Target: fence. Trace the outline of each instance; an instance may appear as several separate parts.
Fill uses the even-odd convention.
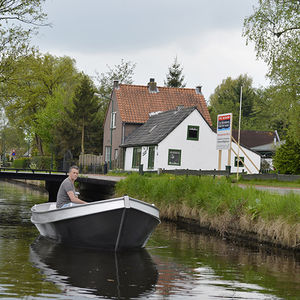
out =
[[[139,172],[140,174],[149,173],[168,174],[181,175],[188,175],[203,176],[207,176],[209,175],[214,177],[217,176],[226,176],[226,177],[230,176],[230,167],[226,167],[226,170],[215,170],[217,169],[211,170],[198,170],[180,169],[168,170],[162,169],[158,169],[158,171],[143,171],[143,165],[140,165],[139,168]]]
[[[242,175],[242,178],[245,180],[251,180],[255,179],[260,180],[268,180],[287,181],[296,181],[300,180],[300,175],[292,175],[280,174],[270,173],[267,173],[263,174],[252,174]]]
[[[79,162],[80,172],[83,173],[102,173],[103,171],[103,166],[104,162],[103,157],[102,155],[84,154],[81,154],[79,157]]]

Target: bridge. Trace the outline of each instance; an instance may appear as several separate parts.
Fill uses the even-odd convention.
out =
[[[62,181],[68,176],[67,172],[63,172],[50,170],[22,169],[6,168],[0,168],[0,179],[7,179],[14,180],[18,179],[27,180],[36,180],[45,181],[45,187],[49,194],[49,201],[56,201],[57,192]],[[119,181],[125,177],[118,177],[103,175],[89,174],[85,174],[79,176],[76,182],[79,182],[79,188],[82,199],[89,201],[94,201],[104,199],[114,194],[114,190],[115,184]]]

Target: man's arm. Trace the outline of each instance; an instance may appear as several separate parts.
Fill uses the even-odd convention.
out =
[[[79,199],[79,198],[75,196],[73,191],[68,191],[67,193],[71,201],[71,202],[79,204],[85,204],[88,203],[84,201]]]

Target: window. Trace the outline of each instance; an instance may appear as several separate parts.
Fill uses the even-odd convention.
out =
[[[116,127],[116,112],[112,112],[111,115],[111,129],[117,128]]]
[[[114,157],[115,161],[118,157],[119,152],[118,149],[115,149]]]
[[[153,169],[154,167],[154,162],[155,152],[155,148],[154,146],[150,146],[149,148],[148,155],[148,169]]]
[[[168,158],[168,165],[173,165],[180,166],[181,164],[181,150],[171,149],[169,149]]]
[[[194,140],[198,141],[199,139],[199,126],[194,126],[190,125],[188,126],[187,135],[187,139],[190,140]]]
[[[240,157],[242,156],[238,157],[240,158],[241,161],[240,161],[239,162],[239,167],[244,167],[244,164],[241,162],[242,160],[244,163],[244,157]],[[235,167],[237,167],[237,163],[238,159],[236,155],[235,157],[234,164]]]
[[[105,146],[105,161],[108,162],[111,160],[111,147],[109,146]]]
[[[141,163],[141,154],[142,150],[141,147],[136,147],[134,148],[133,149],[133,153],[132,164],[132,168],[139,168],[139,166]]]

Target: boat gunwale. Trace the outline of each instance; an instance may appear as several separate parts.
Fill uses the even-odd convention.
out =
[[[78,205],[64,208],[58,208],[45,211],[38,211],[33,208],[37,207],[35,206],[48,204],[50,202],[46,203],[38,204],[32,207],[31,210],[32,213],[31,222],[35,224],[40,224],[51,223],[65,220],[70,219],[81,218],[79,217],[102,213],[109,211],[120,209],[134,209],[139,211],[143,213],[147,213],[161,222],[159,216],[159,209],[155,206],[143,201],[136,199],[126,196],[123,197],[101,200],[85,204]],[[121,203],[112,208],[110,207],[104,210],[100,210],[87,213],[88,212],[81,213],[79,212],[83,209],[91,206],[108,205],[112,202],[121,202]],[[127,197],[128,197],[129,201],[135,202],[141,205],[145,206],[154,210],[157,214],[150,212],[146,212],[131,206],[127,207],[125,203]],[[52,215],[54,213],[59,213],[59,215],[63,214],[65,210],[74,214],[68,214],[62,217],[53,216],[47,220],[40,220],[37,216],[37,220],[35,220],[34,216]],[[56,203],[51,201],[50,206],[52,203]],[[74,213],[76,210],[78,214]]]

